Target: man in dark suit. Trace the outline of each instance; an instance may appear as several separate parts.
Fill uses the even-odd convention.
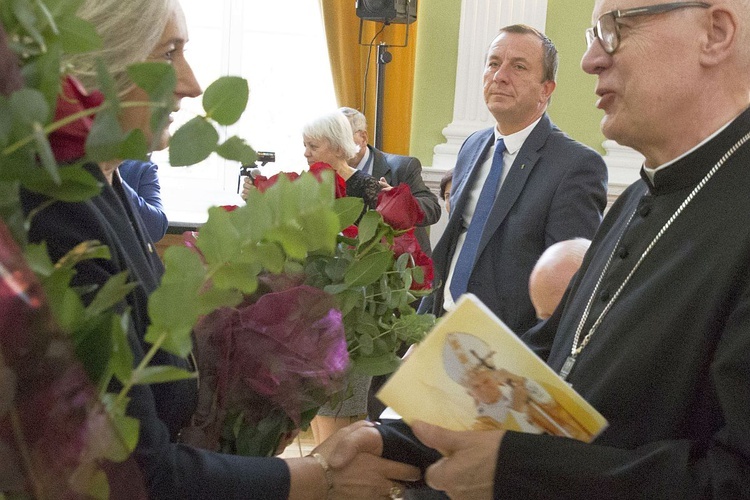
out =
[[[567,136],[554,125],[545,112],[556,85],[557,52],[552,42],[543,34],[528,26],[514,25],[502,29],[489,48],[483,80],[485,102],[497,123],[495,127],[479,131],[467,138],[459,152],[454,172],[451,199],[451,218],[433,253],[435,269],[435,292],[423,302],[421,310],[439,315],[450,309],[461,294],[467,292],[475,294],[514,331],[522,332],[534,325],[537,319],[528,292],[528,279],[535,263],[546,248],[557,242],[578,237],[591,238],[598,227],[606,204],[607,170],[600,155]]]
[[[383,187],[397,186],[404,183],[409,186],[412,194],[425,214],[424,220],[415,230],[415,236],[425,254],[431,255],[431,246],[426,227],[435,223],[439,220],[441,213],[441,208],[437,197],[425,184],[422,178],[422,169],[420,161],[416,158],[382,152],[368,144],[368,138],[366,118],[361,112],[349,107],[343,107],[339,110],[348,118],[353,130],[355,143],[360,146],[360,152],[348,162],[350,166],[357,168],[379,180]]]

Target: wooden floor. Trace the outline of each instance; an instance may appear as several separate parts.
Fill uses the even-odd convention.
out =
[[[280,456],[285,458],[300,457],[308,455],[314,449],[314,441],[312,431],[310,430],[300,433],[293,443],[288,446]]]

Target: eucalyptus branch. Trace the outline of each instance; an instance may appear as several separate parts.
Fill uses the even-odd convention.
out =
[[[62,119],[52,123],[43,128],[43,132],[47,135],[82,118],[94,115],[111,107],[110,103],[106,102],[99,106],[83,110],[68,116]],[[1,154],[4,156],[10,155],[34,140],[33,134],[23,138],[15,143],[10,145],[3,149]],[[167,103],[155,103],[148,101],[132,101],[120,103],[121,108],[143,107],[162,108],[167,108]]]
[[[393,327],[390,328],[380,333],[376,336],[372,337],[373,341],[381,338],[394,331]],[[358,341],[357,345],[349,349],[349,353],[350,355],[358,350],[361,346],[361,345]]]

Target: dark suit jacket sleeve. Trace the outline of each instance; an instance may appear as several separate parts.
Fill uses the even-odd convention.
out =
[[[588,149],[580,157],[575,168],[571,168],[561,181],[554,194],[548,214],[548,220],[545,226],[545,248],[557,242],[579,237],[592,238],[601,223],[602,212],[606,204],[607,169],[601,156]]]

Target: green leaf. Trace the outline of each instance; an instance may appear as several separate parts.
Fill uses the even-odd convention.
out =
[[[160,133],[168,124],[168,117],[174,105],[174,92],[177,82],[177,77],[173,66],[164,62],[152,62],[136,63],[128,67],[127,71],[130,78],[148,94],[152,104],[151,111],[150,125],[154,143],[150,146],[155,147],[159,141]]]
[[[165,98],[173,95],[177,80],[176,74],[174,69],[171,65],[164,62],[152,62],[135,63],[127,67],[127,73],[131,80],[139,87],[145,91],[154,100],[161,101]]]
[[[101,58],[97,58],[96,63],[96,67],[98,88],[103,94],[112,111],[116,114],[120,112],[120,101],[115,82],[112,76],[111,76]]]
[[[247,81],[243,78],[231,76],[227,76],[219,78],[215,81],[205,90],[203,98],[203,106],[206,112],[207,117],[214,120],[221,125],[231,125],[238,121],[245,109],[247,104],[249,93],[249,89]]]
[[[212,288],[199,295],[199,314],[205,315],[221,307],[232,307],[236,306],[242,302],[243,298],[242,294],[235,290],[223,290]]]
[[[91,160],[99,162],[111,160],[118,157],[122,143],[125,139],[125,134],[122,130],[116,113],[110,109],[106,109],[99,112],[96,116],[93,123],[92,128],[86,140],[85,147],[87,155]]]
[[[378,232],[379,227],[382,222],[382,216],[376,211],[372,210],[368,210],[358,224],[359,230],[359,240],[361,244],[365,244],[374,238]]]
[[[388,270],[392,262],[392,252],[388,251],[384,251],[371,254],[352,264],[346,273],[345,278],[345,282],[351,286],[364,286],[374,282],[384,273]]]
[[[355,352],[365,356],[372,354],[374,346],[372,337],[366,334],[363,334],[356,337],[359,345],[359,350]]]
[[[338,283],[325,286],[323,289],[326,292],[333,295],[336,295],[347,290],[350,286],[345,283]]]
[[[23,123],[27,125],[31,126],[35,123],[42,124],[47,123],[50,117],[50,109],[43,94],[35,89],[25,88],[12,93],[9,99],[9,104],[15,117]]]
[[[101,39],[96,30],[92,24],[74,16],[66,16],[58,19],[58,27],[60,34],[60,41],[66,54],[75,54],[79,53],[90,52],[101,47]]]
[[[408,253],[402,253],[397,259],[394,268],[399,274],[403,274],[406,269],[408,264],[410,260],[410,257]]]
[[[135,282],[128,283],[128,272],[124,271],[110,277],[102,287],[101,287],[92,301],[86,309],[87,316],[92,317],[102,314],[124,300],[128,293],[134,289],[138,284]]]
[[[386,375],[392,373],[399,367],[401,362],[400,358],[393,353],[389,353],[374,357],[363,356],[357,357],[353,360],[353,372],[371,376]]]
[[[60,179],[59,184],[49,177],[46,172],[39,170],[28,175],[24,182],[25,187],[32,191],[43,194],[51,198],[69,202],[77,202],[86,200],[100,193],[102,186],[96,178],[79,165],[61,166],[58,171]]]
[[[257,276],[262,271],[262,267],[257,263],[249,263],[245,264],[239,263],[234,264],[221,267],[214,273],[213,278],[215,286],[226,289],[236,289],[246,294],[251,294],[255,292],[258,285]]]
[[[357,197],[346,197],[342,198],[334,199],[334,210],[338,216],[340,221],[339,230],[340,231],[354,224],[362,213],[364,207],[364,203],[362,199]]]
[[[47,250],[47,245],[45,241],[39,244],[30,244],[25,247],[24,252],[24,258],[26,263],[35,274],[40,277],[50,277],[55,270],[54,265],[49,257]]]
[[[127,135],[120,147],[119,158],[146,161],[148,160],[149,145],[147,143],[146,137],[141,129],[132,129]]]
[[[241,235],[232,223],[232,220],[238,216],[217,207],[211,207],[209,210],[209,217],[206,223],[201,227],[197,241],[197,246],[203,254],[209,266],[219,265],[230,261],[240,253],[240,247]]]
[[[216,151],[219,155],[226,159],[240,162],[243,165],[253,165],[257,158],[257,155],[253,148],[246,143],[244,139],[234,136],[228,139],[217,148]]]
[[[184,166],[196,164],[204,160],[216,149],[219,139],[219,135],[215,128],[204,117],[195,117],[178,129],[174,134],[170,141],[169,153],[170,163],[173,166]]]
[[[140,422],[138,419],[127,416],[125,412],[129,401],[126,397],[120,405],[116,405],[117,396],[113,394],[107,393],[102,396],[102,401],[116,429],[122,448],[119,450],[114,446],[112,451],[122,451],[119,453],[109,453],[107,458],[113,461],[120,462],[124,460],[134,451],[138,441]]]
[[[286,256],[280,247],[274,243],[260,243],[257,248],[257,255],[255,256],[264,269],[277,274],[283,271],[286,260]]]
[[[4,119],[0,121],[0,150],[4,149],[8,145],[13,126],[13,119]],[[7,117],[12,117],[12,111],[8,100],[4,96],[0,95],[0,116]]]
[[[162,365],[156,366],[148,366],[139,371],[134,372],[134,383],[140,385],[170,382],[189,379],[197,377],[197,372],[191,372],[172,366]]]
[[[46,134],[40,124],[35,123],[33,127],[33,134],[37,152],[39,159],[52,181],[57,185],[61,184],[61,180],[56,161],[50,144]]]
[[[107,371],[112,350],[113,338],[111,334],[112,314],[106,314],[91,318],[73,333],[76,359],[82,363],[91,380],[98,386],[102,377]]]
[[[113,315],[112,320],[112,349],[109,361],[109,367],[120,382],[124,384],[128,381],[133,370],[134,362],[134,357],[129,343],[127,334],[130,318],[127,313],[121,316]]]

